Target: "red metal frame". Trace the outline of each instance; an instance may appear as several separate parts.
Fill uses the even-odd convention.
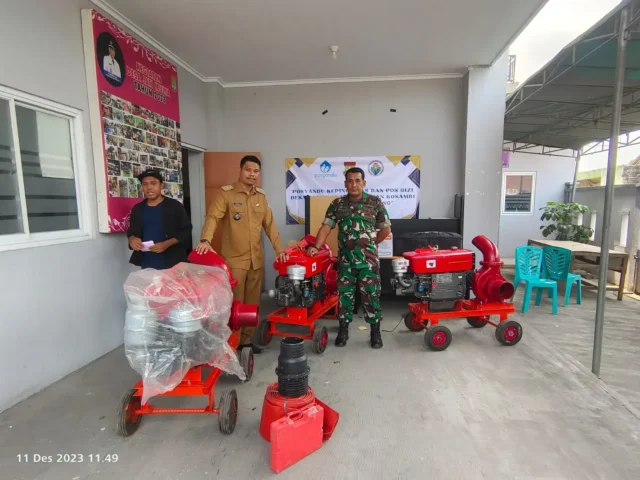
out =
[[[173,390],[157,395],[158,397],[193,396],[208,396],[209,401],[207,406],[203,408],[159,408],[155,407],[148,402],[135,411],[135,415],[183,414],[214,414],[219,415],[220,411],[215,405],[215,384],[223,371],[218,368],[213,367],[209,376],[203,381],[203,368],[210,368],[206,365],[199,365],[189,370],[183,379]],[[229,344],[235,352],[239,343],[239,335],[233,331],[228,340]],[[142,397],[143,389],[143,384],[141,379],[134,387],[136,390],[134,397]]]
[[[271,336],[290,337],[302,338],[306,340],[312,340],[316,321],[321,318],[328,318],[333,319],[337,318],[338,302],[338,294],[333,294],[322,300],[315,302],[313,306],[309,308],[303,307],[282,307],[267,316],[268,325],[269,329],[267,333]],[[307,326],[310,332],[306,335],[302,335],[298,333],[290,333],[282,332],[277,330],[276,323],[279,323],[302,326]],[[333,313],[327,314],[331,309]]]
[[[430,312],[428,304],[419,302],[409,303],[409,309],[416,317],[415,325],[421,324],[425,330],[429,326],[434,326],[438,324],[440,320],[456,319],[474,317],[487,317],[486,322],[495,327],[502,322],[507,321],[509,315],[515,313],[514,303],[492,303],[478,304],[475,299],[458,301],[453,310],[440,312]],[[490,316],[499,316],[500,320],[498,323],[491,321]]]

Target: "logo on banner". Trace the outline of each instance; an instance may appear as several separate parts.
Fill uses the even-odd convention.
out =
[[[177,90],[177,79],[175,75],[171,75],[171,81],[172,89],[175,93]]]
[[[356,162],[344,162],[344,170],[345,172],[351,168],[356,167]]]
[[[383,164],[377,160],[373,160],[375,161],[370,162],[368,169],[370,174],[374,176],[378,176],[379,175],[383,172],[384,168]]]
[[[316,178],[332,178],[337,177],[337,173],[330,173],[332,169],[332,165],[329,161],[325,160],[320,164],[319,169],[321,173],[317,174],[318,173],[314,174],[315,179]]]

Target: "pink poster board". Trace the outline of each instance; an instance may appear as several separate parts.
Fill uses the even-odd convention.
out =
[[[86,63],[98,202],[99,230],[103,233],[118,233],[128,231],[131,208],[144,198],[137,175],[150,168],[160,170],[165,178],[165,195],[183,201],[182,161],[177,67],[140,42],[129,33],[95,10],[83,10],[83,32]]]

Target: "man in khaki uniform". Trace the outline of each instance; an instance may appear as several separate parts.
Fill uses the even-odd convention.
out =
[[[255,186],[260,176],[261,162],[256,156],[245,156],[240,162],[240,176],[236,183],[222,187],[222,191],[209,207],[201,235],[201,241],[195,250],[201,254],[213,250],[211,243],[217,227],[221,225],[223,229],[221,250],[220,254],[225,260],[238,284],[234,291],[234,298],[248,304],[260,304],[264,266],[264,253],[261,240],[263,227],[274,248],[278,260],[286,261],[288,256],[283,249],[272,211],[268,205],[265,191]],[[263,350],[251,344],[255,328],[246,328],[241,329],[240,348],[251,346],[254,353],[259,353]]]

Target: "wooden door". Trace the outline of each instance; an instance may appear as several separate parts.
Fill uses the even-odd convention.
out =
[[[204,152],[204,159],[205,203],[207,210],[218,194],[220,194],[222,186],[235,183],[238,180],[241,160],[245,155],[253,155],[261,159],[260,153],[254,152]],[[214,235],[212,243],[212,247],[219,252],[221,248],[222,229],[219,225]]]
[[[310,198],[310,211],[309,228],[310,234],[315,236],[322,225],[325,218],[326,211],[333,200],[338,197],[326,196],[314,196]],[[333,255],[337,255],[338,250],[337,233],[337,229],[334,228],[327,238],[326,242],[331,247]]]

